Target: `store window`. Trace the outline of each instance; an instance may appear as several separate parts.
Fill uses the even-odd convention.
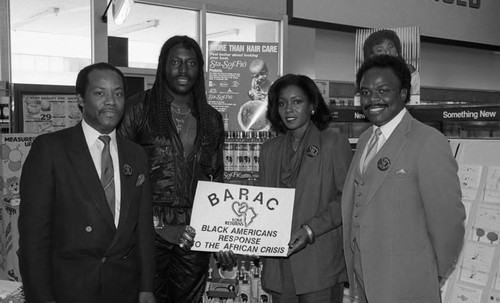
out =
[[[157,5],[139,3],[136,1],[130,9],[130,13],[123,23],[119,25],[113,22],[112,18],[108,18],[108,33],[110,46],[108,55],[111,62],[118,66],[127,67],[156,69],[159,55],[162,46],[165,41],[172,36],[177,35],[186,35],[191,37],[198,41],[199,16],[199,12],[194,10],[182,9]]]
[[[78,71],[91,62],[91,47],[90,0],[56,0],[48,1],[16,0],[10,2],[11,53],[12,83],[51,84],[66,85],[74,85]]]
[[[207,13],[207,41],[230,41],[253,42],[279,42],[280,37],[279,28],[280,22],[278,21],[244,17],[223,14],[215,13]]]

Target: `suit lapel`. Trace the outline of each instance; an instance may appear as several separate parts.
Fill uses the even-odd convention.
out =
[[[407,112],[403,117],[402,121],[400,122],[382,148],[370,164],[363,177],[367,180],[374,180],[369,193],[367,202],[364,206],[362,212],[371,203],[376,192],[392,170],[392,167],[396,161],[404,147],[408,141],[406,134],[410,131],[412,116]],[[381,158],[387,158],[390,162],[388,169],[384,170],[379,169],[377,163]]]
[[[69,157],[73,164],[76,173],[81,180],[81,186],[86,189],[88,193],[91,197],[93,202],[99,210],[107,223],[114,231],[115,227],[111,211],[107,203],[105,194],[86,142],[81,123],[75,126],[72,133],[69,151]]]

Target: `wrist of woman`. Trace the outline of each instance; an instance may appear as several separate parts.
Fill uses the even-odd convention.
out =
[[[311,228],[308,224],[304,224],[300,227],[303,229],[304,229],[307,235],[308,242],[309,244],[313,244],[315,241],[315,237],[313,232]]]

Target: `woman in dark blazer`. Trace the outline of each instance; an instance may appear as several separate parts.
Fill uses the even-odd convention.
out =
[[[294,203],[294,208],[289,252],[287,258],[263,258],[263,287],[272,294],[273,302],[298,302],[303,303],[342,302],[343,292],[343,284],[347,279],[342,246],[341,211],[340,207],[341,193],[352,155],[351,147],[346,137],[327,127],[331,117],[329,111],[315,83],[307,76],[290,74],[282,77],[273,83],[269,91],[268,118],[276,131],[282,134],[264,143],[261,153],[260,176],[260,186],[291,188],[296,188]]]

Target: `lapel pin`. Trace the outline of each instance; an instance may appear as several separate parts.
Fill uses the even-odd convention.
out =
[[[317,156],[319,153],[319,149],[318,147],[314,145],[310,145],[306,150],[306,155],[309,157],[317,157]]]
[[[127,176],[133,175],[132,174],[132,169],[130,165],[126,164],[123,167],[123,174]]]
[[[390,166],[391,163],[389,158],[385,157],[382,158],[377,161],[377,166],[379,170],[383,171],[387,170]]]

